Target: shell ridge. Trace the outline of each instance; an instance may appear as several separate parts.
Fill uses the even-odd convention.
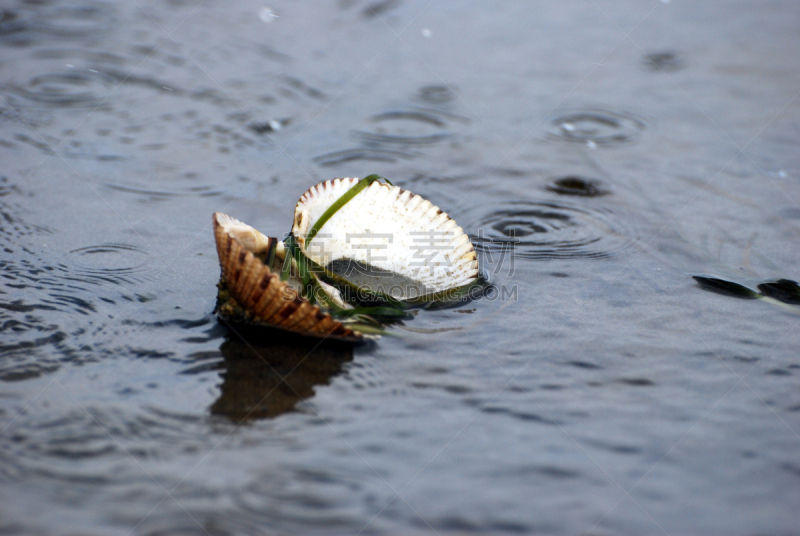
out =
[[[280,325],[288,329],[295,329],[302,330],[304,322],[313,310],[313,306],[308,302],[302,300],[296,307],[285,319]]]
[[[252,231],[252,236],[265,238],[268,248],[275,239],[261,236],[258,231],[231,217],[221,213],[214,213],[212,217],[217,251],[223,279],[226,283],[232,298],[257,321],[282,329],[320,337],[333,336],[350,340],[359,340],[363,338],[359,333],[353,331],[299,295],[286,283],[280,280],[273,272],[230,232],[231,227],[248,232]],[[273,322],[276,313],[281,316],[281,322]],[[264,246],[255,240],[255,247]],[[245,238],[251,235],[245,233]]]
[[[355,246],[345,239],[349,233],[362,233],[368,229],[374,233],[393,233],[393,241],[379,254],[387,258],[383,264],[375,264],[414,280],[435,293],[476,278],[478,261],[469,238],[453,219],[439,207],[421,196],[399,187],[375,181],[347,203],[346,208],[330,217],[320,230],[329,236],[320,240],[320,250],[305,251],[312,260],[318,261],[323,248],[325,264],[340,259],[369,260],[367,248],[357,247],[368,242],[356,241]],[[302,198],[298,203],[297,210],[306,210],[310,224],[317,220],[341,194],[360,180],[344,178],[323,183],[326,193],[315,197]],[[411,252],[421,250],[438,254],[432,257],[426,254],[427,260],[421,267],[411,260]],[[437,233],[430,238],[426,237],[429,232]],[[299,231],[299,225],[295,225],[293,232]],[[444,250],[438,253],[439,246],[444,246]],[[421,232],[422,237],[414,235]]]
[[[281,283],[276,274],[272,274],[266,282],[266,286],[258,299],[254,305],[254,314],[260,318],[266,321],[269,316],[267,313],[269,311],[269,307],[274,304],[276,295],[281,292],[282,288]],[[264,284],[264,279],[262,278],[259,287]]]

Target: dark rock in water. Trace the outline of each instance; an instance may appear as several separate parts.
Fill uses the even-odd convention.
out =
[[[713,277],[697,276],[692,277],[697,281],[699,286],[704,290],[724,295],[745,299],[756,299],[760,297],[758,293],[740,284]]]
[[[794,281],[785,279],[781,279],[774,282],[762,283],[758,287],[762,294],[769,297],[788,304],[796,305],[800,305],[800,285]]]

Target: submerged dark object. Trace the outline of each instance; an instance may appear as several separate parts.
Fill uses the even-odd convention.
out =
[[[754,299],[767,298],[790,305],[800,305],[800,285],[795,281],[784,279],[762,283],[758,285],[758,292],[740,284],[722,279],[708,276],[692,276],[702,289],[729,296],[746,299]]]
[[[786,279],[779,280],[760,284],[758,288],[763,295],[791,305],[800,305],[800,285],[794,281]]]
[[[760,294],[744,286],[737,283],[717,278],[704,276],[692,276],[702,289],[724,295],[745,299],[757,299],[761,297]]]
[[[607,195],[611,192],[599,181],[578,176],[565,176],[557,179],[545,187],[549,191],[562,195],[589,197],[597,197]]]

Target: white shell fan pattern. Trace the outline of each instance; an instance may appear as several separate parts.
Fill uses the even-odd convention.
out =
[[[455,289],[474,282],[478,276],[478,261],[473,246],[461,227],[438,207],[421,197],[401,188],[375,181],[337,210],[322,226],[308,245],[305,241],[309,231],[320,218],[342,195],[359,182],[357,178],[337,178],[312,187],[300,199],[296,207],[292,233],[308,258],[325,268],[343,262],[393,275],[395,282],[409,282],[422,287],[412,292],[389,292],[401,300]]]

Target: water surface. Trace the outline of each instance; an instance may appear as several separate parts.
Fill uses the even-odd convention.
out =
[[[680,2],[616,0],[571,3],[332,0],[313,4],[203,1],[7,1],[0,11],[0,529],[6,534],[466,534],[795,534],[800,506],[800,311],[790,282],[800,280],[800,99],[800,11],[792,0]],[[297,197],[320,180],[375,173],[426,197],[453,216],[473,238],[495,290],[455,310],[423,311],[378,343],[352,348],[231,332],[212,315],[219,271],[211,230],[211,213],[223,211],[273,236],[289,231]],[[731,282],[762,299],[736,299]]]

